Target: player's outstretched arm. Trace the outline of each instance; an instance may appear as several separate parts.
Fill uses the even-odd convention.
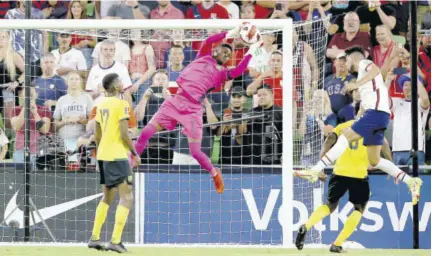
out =
[[[212,49],[213,44],[221,41],[225,39],[233,38],[238,37],[240,30],[241,25],[240,25],[235,28],[231,30],[227,31],[224,31],[208,37],[203,43],[201,47],[197,56],[197,58],[199,58],[207,55],[211,55]]]

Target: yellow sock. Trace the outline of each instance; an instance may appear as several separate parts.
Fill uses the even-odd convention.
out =
[[[115,223],[111,241],[114,244],[119,244],[121,241],[122,233],[128,217],[129,211],[129,209],[121,205],[118,205],[116,212],[115,219]]]
[[[311,228],[320,221],[329,215],[330,215],[330,210],[328,206],[326,205],[321,205],[323,206],[318,207],[312,214],[308,220],[305,224],[307,230],[311,230],[309,229]]]
[[[354,211],[348,218],[344,225],[344,226],[334,243],[334,245],[339,246],[341,246],[346,239],[348,239],[355,230],[359,223],[362,217],[362,213],[358,211]]]
[[[91,240],[100,240],[100,237],[101,229],[106,219],[108,210],[109,209],[109,205],[102,201],[101,201],[96,209],[94,224],[92,233]]]

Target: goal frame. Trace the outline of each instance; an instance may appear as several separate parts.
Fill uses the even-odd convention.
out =
[[[241,22],[248,22],[252,23],[261,29],[275,29],[282,31],[283,67],[282,83],[283,89],[283,98],[285,102],[283,105],[283,156],[282,166],[273,166],[276,167],[282,167],[282,204],[278,213],[278,218],[282,228],[282,247],[293,248],[293,195],[294,193],[292,172],[293,168],[293,142],[292,119],[292,104],[290,104],[292,97],[293,55],[292,49],[293,47],[292,42],[293,24],[292,19],[250,20],[230,20],[224,19],[215,21],[211,19],[199,20],[132,20],[60,20],[44,20],[6,19],[0,21],[0,29],[41,29],[39,30],[68,29],[231,29]],[[135,226],[136,230],[135,241],[138,244],[143,244],[143,233],[144,209],[138,209],[135,206]],[[144,177],[137,172],[135,175],[136,186],[135,191],[135,200],[140,201],[144,201],[143,193],[139,193],[144,190]]]

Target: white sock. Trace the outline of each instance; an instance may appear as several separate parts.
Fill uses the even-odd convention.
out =
[[[406,183],[411,179],[411,177],[403,171],[398,168],[395,164],[390,161],[386,159],[381,158],[378,164],[375,166],[376,168],[381,170],[393,177],[397,180]]]
[[[326,166],[330,165],[339,158],[348,147],[349,146],[349,142],[348,141],[344,135],[341,135],[335,144],[324,156],[313,168],[312,166],[312,170],[317,171],[322,171]]]

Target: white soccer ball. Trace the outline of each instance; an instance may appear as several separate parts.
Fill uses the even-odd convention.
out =
[[[240,33],[240,38],[247,44],[253,44],[259,41],[261,37],[259,29],[254,25],[248,22],[246,22],[241,26]]]

